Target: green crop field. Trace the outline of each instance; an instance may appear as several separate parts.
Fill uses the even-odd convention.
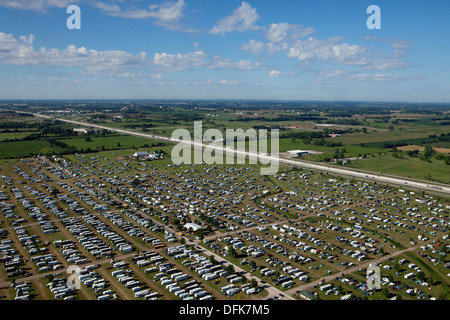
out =
[[[445,183],[450,183],[450,170],[448,165],[441,161],[432,160],[432,163],[415,158],[411,158],[399,159],[388,156],[385,157],[369,158],[354,161],[349,167],[357,169],[367,170],[368,171],[381,172],[384,174],[390,174],[425,180],[429,179],[430,177],[435,181]]]
[[[124,148],[138,148],[146,144],[151,146],[153,143],[157,144],[157,141],[151,139],[132,136],[122,135],[111,135],[113,136],[97,137],[90,137],[90,141],[86,141],[84,137],[80,137],[67,139],[58,140],[65,143],[78,149],[85,149],[89,148],[93,150],[101,149],[103,146],[105,149]]]
[[[62,150],[60,147],[51,146],[49,142],[45,140],[35,140],[33,141],[18,141],[4,142],[0,142],[0,158],[18,158],[31,155],[43,154],[51,152],[61,152]]]
[[[4,132],[0,133],[0,141],[4,141],[17,139],[19,140],[24,138],[29,135],[33,133],[33,131],[20,131],[18,132]]]

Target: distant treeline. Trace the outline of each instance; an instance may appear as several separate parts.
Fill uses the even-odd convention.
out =
[[[135,129],[140,128],[145,131],[146,129],[155,127],[156,126],[150,123],[149,124],[145,123],[146,124],[128,124],[124,126],[124,128]]]
[[[242,122],[257,121],[277,122],[284,121],[316,121],[327,120],[319,114],[307,114],[299,115],[295,114],[293,115],[283,115],[275,117],[267,117],[263,116],[259,117],[245,117],[239,116],[238,118],[230,120],[231,121],[244,121]]]
[[[341,118],[337,118],[329,119],[329,117],[325,117],[317,114],[306,114],[300,115],[294,114],[296,115],[283,115],[275,117],[265,117],[267,116],[253,117],[240,116],[236,119],[232,119],[229,121],[246,122],[256,121],[275,122],[302,121],[312,121],[318,124],[333,122],[333,124],[343,125],[347,125],[362,126],[366,124],[362,121],[356,120],[357,119]]]
[[[390,114],[392,109],[400,113],[404,113],[429,114],[438,116],[443,114],[448,110],[450,105],[443,103],[439,104],[433,103],[424,104],[420,103],[367,102],[345,101],[280,101],[274,100],[270,101],[266,100],[136,100],[50,100],[46,101],[42,100],[16,100],[2,101],[2,108],[7,110],[34,111],[38,108],[41,110],[75,110],[92,112],[96,112],[100,111],[110,113],[124,112],[129,114],[149,111],[153,113],[170,111],[175,110],[198,110],[204,108],[219,110],[286,110],[291,110],[308,112],[313,111],[319,111],[327,113],[334,117],[337,113],[362,114]]]
[[[32,122],[30,123],[26,121],[2,121],[4,122],[0,122],[0,128],[5,129],[35,129],[40,127],[41,123],[39,122]]]
[[[48,136],[64,138],[77,137],[79,133],[70,128],[61,127],[60,122],[53,123],[49,122],[45,122],[33,127],[35,131],[37,128],[37,132],[33,132],[26,136],[21,138],[13,138],[5,139],[5,141],[28,141],[37,140]],[[104,136],[111,132],[105,129],[103,129],[98,132],[92,130],[88,130],[86,135],[88,136],[93,135],[97,136],[99,135]],[[7,129],[3,130],[1,133],[15,133],[20,132],[17,128],[13,130]]]
[[[444,133],[439,136],[435,135],[431,135],[427,138],[408,139],[393,141],[378,142],[363,144],[365,147],[376,148],[381,148],[390,149],[410,145],[417,145],[429,143],[440,142],[450,142],[450,133],[444,134]]]

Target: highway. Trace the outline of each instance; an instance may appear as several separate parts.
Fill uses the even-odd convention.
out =
[[[450,195],[450,186],[443,184],[437,184],[430,182],[408,179],[401,177],[366,172],[362,172],[345,168],[341,168],[324,164],[307,162],[302,160],[281,158],[277,156],[254,153],[222,146],[215,146],[201,142],[187,141],[149,134],[120,129],[88,123],[65,119],[58,118],[57,120],[68,123],[99,129],[103,129],[118,133],[165,141],[178,144],[183,143],[199,148],[207,147],[221,151],[225,154],[233,153],[244,157],[246,156],[255,159],[259,159],[260,163],[277,164],[282,164],[296,167],[306,169],[316,170],[368,181],[376,181],[377,183],[398,186],[410,189],[421,190],[444,195]],[[31,113],[35,116],[50,119],[56,119],[53,117],[36,113]]]

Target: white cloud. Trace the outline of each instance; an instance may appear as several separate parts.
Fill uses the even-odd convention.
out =
[[[396,39],[384,39],[373,36],[367,36],[363,39],[370,41],[383,41],[394,50],[393,55],[389,55],[378,52],[369,52],[366,47],[356,44],[342,43],[343,37],[333,37],[325,39],[310,37],[306,39],[301,39],[315,32],[314,29],[295,24],[283,23],[272,23],[266,29],[265,33],[268,43],[256,42],[250,42],[244,45],[240,48],[256,52],[260,52],[266,49],[268,54],[272,55],[279,52],[285,52],[288,57],[294,58],[305,63],[315,62],[342,65],[360,66],[367,70],[384,70],[405,68],[409,64],[399,58],[406,54],[413,42]]]
[[[251,30],[256,30],[260,28],[256,25],[256,21],[260,18],[255,9],[250,6],[247,2],[243,1],[241,4],[241,6],[234,10],[234,11],[231,15],[224,18],[217,23],[217,25],[212,28],[210,32],[212,34],[220,34],[224,35],[225,33],[233,31],[237,31],[241,32]]]
[[[273,23],[267,27],[260,27],[265,30],[265,35],[268,40],[268,43],[266,43],[252,39],[247,43],[241,46],[241,49],[253,52],[255,54],[263,51],[267,48],[267,52],[271,55],[278,52],[287,50],[294,40],[305,37],[315,32],[315,30],[311,28],[295,24],[283,23]]]
[[[272,43],[268,43],[267,46],[267,50],[270,55],[274,54],[278,52],[285,51],[287,50],[289,46],[287,43],[283,42],[283,43],[276,44]]]
[[[24,10],[33,10],[45,13],[51,8],[66,8],[70,5],[83,3],[95,7],[104,13],[111,16],[118,17],[136,19],[144,19],[149,18],[154,19],[155,24],[162,26],[168,29],[192,33],[197,31],[190,28],[181,27],[179,20],[183,17],[183,13],[186,6],[184,0],[177,0],[173,2],[169,1],[165,1],[160,4],[151,5],[142,9],[131,8],[133,9],[125,9],[114,2],[120,2],[125,6],[128,2],[121,0],[108,2],[93,0],[0,0],[0,6]]]
[[[69,81],[70,79],[66,77],[50,77],[47,80],[50,82],[58,81],[56,82],[63,81]]]
[[[237,80],[230,80],[226,79],[218,80],[214,79],[210,78],[212,79],[202,80],[197,80],[189,79],[183,80],[169,81],[165,81],[155,82],[158,84],[171,85],[177,85],[181,84],[190,86],[199,87],[217,88],[219,86],[217,85],[226,86],[234,86],[243,83],[243,81]]]
[[[24,10],[33,10],[37,11],[46,12],[50,8],[54,7],[58,8],[62,8],[67,7],[72,4],[75,4],[81,1],[71,0],[14,0],[0,0],[0,6]]]
[[[281,72],[278,70],[271,70],[269,74],[269,78],[270,77],[278,78],[280,76]]]
[[[289,72],[281,72],[280,70],[274,69],[269,72],[268,77],[275,78],[279,78],[283,77],[284,78],[295,77],[296,75],[295,73]]]
[[[197,51],[186,54],[177,53],[179,54],[156,53],[154,56],[153,62],[156,66],[160,66],[166,71],[174,72],[175,71],[180,71],[189,70],[195,67],[202,67],[206,65],[208,61],[208,55],[203,51]]]
[[[184,0],[179,0],[176,2],[164,2],[159,5],[151,5],[146,9],[139,9],[127,10],[121,9],[118,5],[101,2],[95,2],[95,6],[107,14],[112,16],[135,19],[142,19],[151,18],[155,19],[156,23],[170,29],[180,29],[178,23],[182,16],[186,5],[185,4]]]
[[[393,53],[395,57],[402,57],[406,55],[409,51],[414,42],[400,39],[396,39],[382,38],[374,36],[365,36],[364,39],[370,41],[379,41],[384,42],[393,49]]]
[[[379,73],[375,74],[356,74],[351,76],[344,80],[351,81],[351,80],[364,81],[373,81],[377,82],[384,81],[393,81],[398,80],[402,78],[401,76],[397,74],[385,73]]]
[[[295,24],[283,23],[272,23],[268,29],[265,34],[270,43],[278,43],[284,41],[290,41],[308,36],[315,32],[315,30],[309,27],[306,28],[300,25]]]
[[[30,46],[33,44],[35,37],[35,36],[31,34],[27,37],[28,36],[19,36],[19,39],[26,44]]]
[[[146,56],[143,52],[138,55],[131,54],[124,51],[114,50],[99,51],[82,47],[77,47],[74,45],[67,46],[63,51],[55,48],[49,49],[42,47],[36,51],[33,46],[34,36],[32,35],[26,37],[21,35],[18,40],[11,34],[0,33],[0,63],[15,65],[40,65],[70,67],[80,67],[90,72],[95,72],[107,70],[117,70],[125,67],[129,68],[133,66],[139,65],[146,61]]]
[[[348,70],[336,69],[325,69],[317,72],[319,82],[327,82],[331,80],[348,82],[355,81],[367,81],[382,82],[387,81],[410,80],[414,80],[419,78],[415,76],[403,76],[399,74],[387,73],[362,73],[352,72]]]
[[[287,54],[289,57],[296,58],[301,61],[308,62],[312,61],[329,62],[333,62],[341,64],[358,65],[366,65],[368,61],[366,54],[366,48],[356,45],[352,45],[345,43],[337,43],[343,39],[339,37],[330,38],[323,40],[310,37],[306,41],[298,40],[290,47]]]
[[[243,82],[239,80],[221,80],[218,82],[222,85],[235,85],[240,84]]]
[[[407,67],[408,63],[405,61],[394,58],[380,58],[372,60],[365,66],[366,71],[367,70],[381,70],[398,69]]]
[[[216,56],[211,59],[205,52],[200,50],[200,51],[191,52],[186,54],[176,53],[178,54],[157,53],[154,55],[153,62],[154,66],[164,71],[173,72],[184,71],[193,69],[195,67],[202,67],[210,69],[240,70],[245,71],[251,71],[261,66],[262,64],[248,60],[233,61],[230,59],[224,59],[219,56]]]
[[[248,51],[248,50],[256,54],[265,50],[265,44],[261,41],[257,41],[253,39],[251,39],[248,44],[245,44],[241,46],[241,49],[244,50]]]
[[[317,73],[319,74],[321,78],[329,79],[336,78],[349,74],[349,72],[341,69],[326,69],[321,71]]]
[[[299,40],[290,47],[287,53],[288,57],[296,58],[300,61],[307,62],[314,62],[331,63],[339,65],[349,65],[362,67],[367,70],[387,70],[404,68],[408,65],[405,61],[382,54],[376,55],[367,51],[366,47],[360,46],[355,44],[341,43],[342,38],[336,37],[323,40],[310,37],[306,41]]]
[[[210,58],[205,51],[200,50],[183,54],[155,53],[152,59],[147,58],[146,53],[132,54],[125,51],[115,50],[99,51],[82,46],[78,47],[72,44],[62,50],[55,48],[48,49],[44,47],[37,49],[33,48],[34,35],[15,37],[11,34],[0,33],[0,63],[14,65],[58,66],[63,67],[79,67],[82,74],[87,75],[108,72],[116,77],[133,78],[134,70],[149,68],[154,72],[150,77],[154,80],[161,79],[161,72],[174,72],[191,70],[195,68],[234,70],[250,71],[260,67],[260,63],[247,60],[234,61],[217,56]]]
[[[413,43],[412,41],[408,41],[397,39],[389,39],[386,43],[394,49],[394,55],[398,57],[400,57],[406,55],[409,51]]]
[[[223,59],[219,56],[215,56],[213,60],[209,65],[208,68],[211,69],[221,69],[232,70],[251,71],[256,69],[260,67],[262,63],[255,62],[248,60],[240,60],[237,62],[235,62],[229,59]]]

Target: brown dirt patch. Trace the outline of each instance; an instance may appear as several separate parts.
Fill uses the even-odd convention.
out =
[[[414,145],[409,145],[407,146],[397,147],[397,149],[404,151],[411,151],[418,150],[421,152],[423,152],[425,148],[420,146]],[[450,153],[450,149],[448,148],[440,148],[436,147],[432,149],[440,153]]]

